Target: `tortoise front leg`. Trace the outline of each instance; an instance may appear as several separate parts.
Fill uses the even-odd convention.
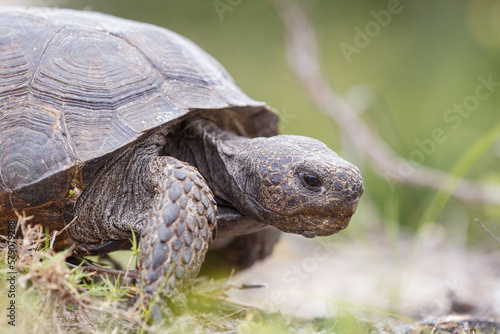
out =
[[[156,157],[151,160],[147,177],[156,182],[156,193],[151,215],[143,227],[140,238],[139,247],[139,268],[141,275],[141,283],[145,300],[147,304],[159,294],[157,301],[163,304],[163,298],[167,297],[171,300],[192,284],[198,273],[212,238],[213,231],[216,227],[216,204],[212,194],[201,175],[195,168],[172,157]]]

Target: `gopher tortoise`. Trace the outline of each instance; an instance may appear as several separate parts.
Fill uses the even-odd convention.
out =
[[[317,140],[300,136],[278,135],[278,116],[271,108],[246,96],[219,63],[192,42],[167,29],[97,13],[61,9],[5,7],[0,10],[0,233],[6,236],[8,224],[17,221],[16,212],[24,212],[33,218],[28,222],[46,226],[52,231],[65,229],[57,238],[53,248],[60,250],[71,247],[74,256],[95,255],[130,247],[132,229],[139,239],[139,271],[144,294],[152,296],[160,295],[168,300],[190,285],[198,273],[210,245],[231,260],[247,266],[270,253],[280,231],[299,234],[306,237],[327,236],[346,228],[363,192],[362,178],[358,169]]]

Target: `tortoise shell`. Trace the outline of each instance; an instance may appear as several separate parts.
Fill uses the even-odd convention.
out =
[[[252,100],[241,91],[221,65],[191,41],[167,29],[97,13],[60,9],[0,7],[0,227],[7,228],[2,223],[15,218],[14,209],[34,215],[34,222],[46,224],[53,228],[61,228],[65,223],[61,215],[68,202],[78,194],[74,192],[85,187],[86,181],[107,159],[156,129],[204,110],[219,110],[221,123],[230,119],[234,131],[249,137],[277,135],[277,115],[263,103]]]

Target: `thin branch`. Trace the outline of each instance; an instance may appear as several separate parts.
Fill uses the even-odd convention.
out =
[[[315,32],[309,23],[306,14],[297,4],[289,0],[275,0],[274,3],[286,29],[286,44],[288,61],[290,66],[305,87],[310,97],[317,106],[321,110],[336,122],[349,140],[366,158],[369,162],[371,167],[383,178],[401,183],[441,190],[449,191],[451,195],[464,202],[496,205],[500,204],[500,187],[495,185],[484,185],[470,180],[458,179],[455,188],[449,189],[445,186],[445,181],[449,181],[450,175],[443,171],[426,166],[415,166],[405,159],[397,155],[382,139],[377,136],[357,114],[330,86],[326,77],[321,73],[318,58]],[[401,166],[414,166],[411,172],[402,171]]]
[[[481,228],[482,228],[493,238],[498,242],[500,242],[500,238],[499,238],[496,236],[483,225],[479,220],[480,219],[474,218],[475,222],[479,224]]]

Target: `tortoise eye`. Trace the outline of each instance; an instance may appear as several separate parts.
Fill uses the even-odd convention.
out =
[[[313,187],[317,187],[321,186],[321,181],[319,177],[313,174],[303,174],[302,177],[303,181],[309,186]]]

